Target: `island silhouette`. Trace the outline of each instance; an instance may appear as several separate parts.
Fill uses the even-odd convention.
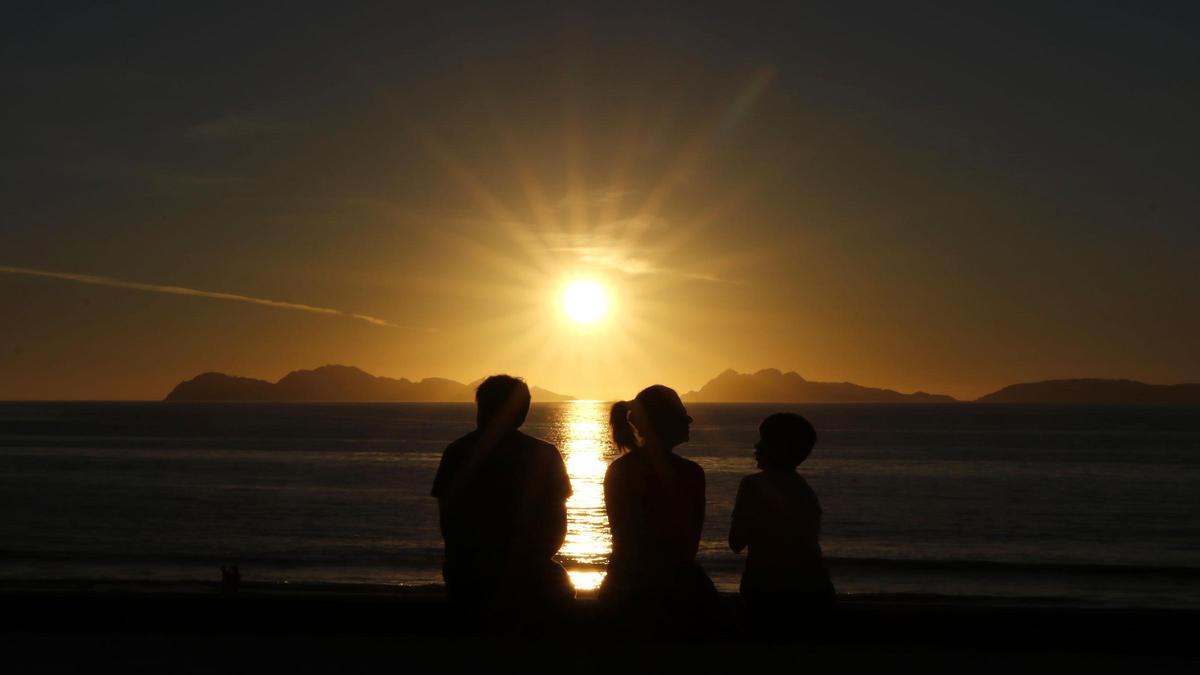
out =
[[[905,394],[889,389],[867,387],[848,382],[817,382],[807,380],[795,372],[784,373],[777,369],[764,369],[752,374],[744,374],[728,368],[699,389],[682,395],[686,402],[790,402],[813,403],[869,403],[910,402],[923,403],[956,402],[951,396],[919,392]]]
[[[268,381],[213,372],[203,373],[174,387],[164,400],[199,402],[213,401],[230,402],[246,401],[309,402],[469,402],[474,400],[475,389],[482,379],[466,384],[451,379],[431,377],[416,381],[375,376],[355,367],[342,365],[327,365],[315,369],[292,371],[275,383]],[[547,402],[573,400],[573,397],[531,386],[532,400]]]
[[[470,402],[481,379],[468,383],[434,377],[417,380],[374,376],[358,368],[344,365],[327,365],[315,369],[292,371],[276,382],[212,372],[203,373],[179,384],[163,399],[167,401],[216,402]],[[729,368],[696,390],[682,395],[688,403],[970,403],[950,396],[919,391],[907,393],[844,382],[811,382],[798,374],[771,368],[744,374]],[[1038,403],[1161,405],[1180,404],[1200,404],[1200,384],[1190,383],[1167,385],[1149,384],[1131,380],[1090,378],[1053,380],[1012,384],[974,400],[979,403],[1033,404]],[[540,402],[574,401],[574,397],[531,385],[532,400]]]
[[[919,391],[907,394],[888,389],[868,387],[848,382],[819,382],[806,380],[796,372],[782,372],[777,369],[764,369],[754,373],[741,373],[728,368],[698,390],[684,394],[683,400],[690,402],[757,403],[966,403],[950,396]],[[1047,403],[1156,405],[1200,403],[1200,384],[1189,383],[1168,385],[1149,384],[1131,380],[1090,378],[1086,379],[1064,379],[1012,384],[976,399],[980,403]]]
[[[977,402],[990,403],[1069,403],[1092,404],[1191,404],[1200,403],[1200,383],[1186,383],[1170,385],[1155,385],[1127,379],[1061,379],[1009,385],[997,391],[978,398]]]

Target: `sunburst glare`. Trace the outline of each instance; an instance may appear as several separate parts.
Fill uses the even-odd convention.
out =
[[[609,302],[609,296],[605,289],[597,283],[592,281],[581,280],[570,283],[563,292],[563,303],[564,309],[570,319],[576,323],[585,324],[594,323],[604,317],[608,310]]]
[[[424,289],[446,299],[446,307],[474,307],[472,335],[493,335],[486,358],[502,369],[518,363],[524,376],[554,390],[590,398],[619,398],[650,373],[662,379],[662,354],[669,354],[676,370],[720,363],[694,335],[739,322],[738,310],[712,302],[722,296],[714,291],[754,260],[772,252],[743,247],[721,251],[695,246],[745,204],[754,184],[737,180],[699,200],[672,200],[709,155],[722,116],[706,116],[698,126],[681,129],[667,141],[654,135],[652,125],[631,122],[619,144],[603,147],[588,145],[570,113],[563,121],[565,171],[556,177],[546,163],[546,156],[526,146],[519,127],[499,117],[493,121],[501,152],[507,154],[511,181],[481,173],[484,167],[459,154],[453,144],[414,122],[410,126],[435,162],[456,182],[464,199],[459,226],[440,213],[402,214],[414,226],[435,217],[443,225],[428,234],[459,254],[463,273],[453,277],[418,279]],[[650,143],[667,149],[652,162],[636,150]],[[492,226],[482,236],[477,228],[481,220]]]

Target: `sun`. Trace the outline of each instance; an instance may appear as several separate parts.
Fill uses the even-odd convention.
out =
[[[572,321],[582,324],[591,324],[601,319],[607,312],[609,300],[606,290],[600,285],[592,281],[576,281],[569,284],[563,292],[563,306],[567,315]]]

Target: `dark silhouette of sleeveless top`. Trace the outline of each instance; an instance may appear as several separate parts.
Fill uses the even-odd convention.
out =
[[[664,596],[699,599],[716,594],[712,583],[695,561],[705,515],[705,479],[703,470],[698,464],[672,453],[655,453],[642,449],[634,449],[612,462],[605,476],[605,499],[612,537],[612,552],[607,574],[599,592],[602,599],[635,601]]]

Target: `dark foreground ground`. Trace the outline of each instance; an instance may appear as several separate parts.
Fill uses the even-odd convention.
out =
[[[0,672],[304,673],[309,672],[513,672],[600,673],[685,672],[693,673],[792,672],[1021,672],[1033,669],[1066,672],[1197,672],[1196,633],[1200,611],[1093,610],[991,600],[960,600],[925,598],[841,598],[836,615],[818,633],[768,640],[745,628],[737,597],[723,598],[723,607],[704,629],[672,635],[637,635],[612,622],[592,600],[579,600],[571,611],[536,629],[520,630],[516,622],[499,616],[485,635],[474,631],[434,590],[245,589],[233,595],[200,589],[73,586],[57,585],[0,588]]]

